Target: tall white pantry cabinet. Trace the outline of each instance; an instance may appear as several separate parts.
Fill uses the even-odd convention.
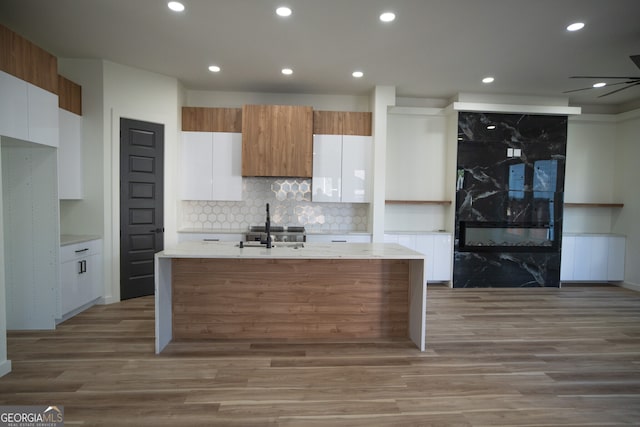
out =
[[[60,314],[59,253],[59,209],[57,193],[57,148],[59,144],[59,120],[57,95],[0,70],[0,129],[0,146],[2,162],[2,202],[3,216],[4,270],[6,301],[6,329],[55,329],[55,320]]]

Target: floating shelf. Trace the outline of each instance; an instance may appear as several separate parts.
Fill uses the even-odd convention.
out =
[[[385,200],[385,204],[395,204],[416,205],[448,205],[452,204],[450,200]]]
[[[625,205],[622,203],[573,203],[568,202],[564,203],[565,208],[566,207],[595,207],[616,208],[621,208]]]

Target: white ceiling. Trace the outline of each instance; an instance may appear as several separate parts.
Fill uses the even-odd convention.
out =
[[[459,92],[569,97],[571,105],[588,105],[620,111],[640,105],[640,85],[602,99],[597,96],[616,87],[588,90],[564,95],[562,91],[589,86],[597,80],[570,80],[573,75],[640,76],[640,71],[628,56],[640,53],[640,0],[184,0],[187,10],[179,14],[169,11],[164,0],[0,0],[0,22],[59,57],[66,58],[102,58],[118,63],[177,77],[187,89],[287,93],[368,94],[375,85],[393,85],[399,97],[451,99]],[[293,8],[293,16],[284,19],[275,15],[274,9],[282,4]],[[379,22],[378,15],[386,10],[393,10],[398,17],[392,24]],[[564,27],[577,20],[587,24],[581,32],[569,33]],[[221,65],[222,71],[216,75],[207,70],[209,64]],[[279,70],[286,66],[293,68],[294,75],[284,77]],[[487,74],[497,79],[490,86],[480,82]],[[366,74],[357,81],[350,74],[358,68]]]

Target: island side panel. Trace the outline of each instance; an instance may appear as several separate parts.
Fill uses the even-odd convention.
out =
[[[155,315],[156,319],[155,324],[155,347],[156,353],[160,353],[164,348],[172,339],[172,263],[170,258],[163,258],[155,255]]]
[[[426,346],[426,317],[427,279],[426,263],[425,259],[414,259],[410,261],[409,315],[409,336],[422,352]]]
[[[173,339],[217,339],[236,338],[249,339],[272,338],[345,338],[409,337],[409,261],[378,259],[173,259]]]

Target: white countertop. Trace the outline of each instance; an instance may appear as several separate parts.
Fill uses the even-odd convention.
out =
[[[80,235],[64,234],[60,236],[60,245],[65,246],[78,243],[81,243],[94,240],[101,239],[101,236],[95,235]]]
[[[157,258],[252,258],[273,259],[277,258],[286,259],[379,259],[424,259],[424,255],[396,243],[306,243],[302,244],[286,243],[274,243],[274,248],[268,249],[264,246],[256,247],[252,246],[238,247],[238,243],[232,242],[189,241],[181,243],[156,254]]]

